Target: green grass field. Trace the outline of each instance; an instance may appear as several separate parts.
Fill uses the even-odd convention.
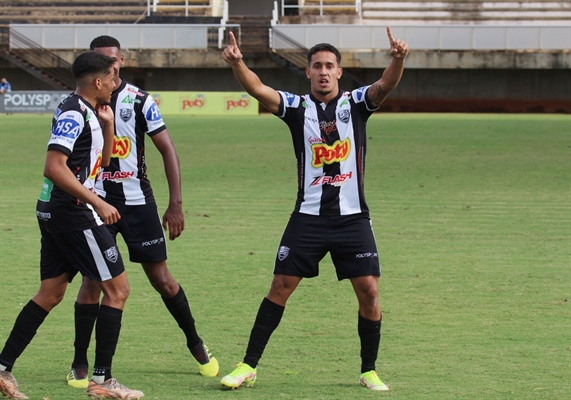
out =
[[[132,290],[124,316],[122,333],[114,363],[114,375],[127,386],[144,391],[148,400],[209,399],[562,399],[571,398],[571,115],[382,114],[373,116],[369,123],[366,190],[383,266],[380,295],[383,312],[383,336],[376,370],[392,391],[375,394],[357,385],[360,365],[357,331],[357,302],[348,282],[337,282],[329,256],[321,264],[321,276],[303,282],[289,301],[282,323],[273,336],[259,365],[256,387],[229,392],[222,390],[218,379],[201,378],[185,346],[183,335],[137,265],[126,262]],[[275,117],[263,115],[243,118],[165,117],[181,158],[186,229],[180,238],[169,244],[169,267],[187,293],[199,332],[221,364],[221,375],[226,374],[242,359],[254,317],[271,281],[274,255],[295,200],[296,184],[295,160],[287,127]],[[39,233],[35,219],[35,203],[41,189],[43,165],[51,115],[0,115],[0,346],[5,342],[17,314],[39,287]],[[13,370],[22,391],[35,400],[85,399],[85,394],[64,384],[73,353],[73,305],[79,282],[71,283],[66,299],[51,313]],[[166,186],[161,159],[154,148],[147,149],[150,176],[161,211],[166,204]]]

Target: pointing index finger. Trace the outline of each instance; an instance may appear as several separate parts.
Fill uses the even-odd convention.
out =
[[[387,33],[391,46],[394,42],[394,38],[392,34],[390,26],[387,26],[386,31],[387,29]]]
[[[230,31],[229,34],[230,39],[230,43],[233,47],[237,47],[237,45],[235,37],[232,31]]]

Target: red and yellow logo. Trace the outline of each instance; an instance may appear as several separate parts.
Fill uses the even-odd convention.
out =
[[[89,179],[96,179],[100,171],[101,166],[102,162],[102,154],[100,153],[97,158],[93,168],[90,173],[89,175]]]
[[[131,145],[132,145],[131,141],[129,137],[121,137],[115,136],[114,139],[112,153],[112,157],[116,158],[125,159],[129,156],[131,149]]]
[[[321,168],[325,164],[331,164],[335,162],[341,162],[347,159],[350,152],[351,146],[349,138],[348,138],[343,141],[338,140],[331,146],[324,143],[316,143],[311,146],[313,155],[312,160],[312,166],[316,168]]]

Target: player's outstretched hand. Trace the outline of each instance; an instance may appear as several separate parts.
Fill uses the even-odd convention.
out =
[[[402,59],[406,57],[409,51],[407,43],[402,40],[398,39],[394,39],[391,30],[389,26],[387,26],[387,34],[389,39],[390,45],[390,54],[393,58]]]
[[[229,64],[235,64],[240,61],[243,57],[238,46],[234,35],[232,31],[229,32],[230,43],[224,50],[222,54],[222,58]]]

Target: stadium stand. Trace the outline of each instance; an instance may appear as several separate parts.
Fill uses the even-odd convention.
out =
[[[538,0],[526,1],[511,1],[499,0],[477,1],[454,0],[444,1],[418,1],[414,0],[378,1],[363,1],[362,6],[362,24],[369,24],[408,23],[413,24],[432,24],[436,23],[457,24],[519,24],[532,25],[537,24],[569,22],[571,18],[571,1]]]
[[[34,0],[30,1],[18,0],[4,0],[0,8],[0,24],[19,23],[133,23],[140,21],[146,15],[147,5],[146,0],[102,1],[98,2],[82,0],[68,0],[64,1],[52,0]]]
[[[210,0],[151,0],[151,4],[153,4],[153,15],[162,16],[186,16],[184,17],[193,16],[197,17],[208,16],[212,16],[212,6]]]

